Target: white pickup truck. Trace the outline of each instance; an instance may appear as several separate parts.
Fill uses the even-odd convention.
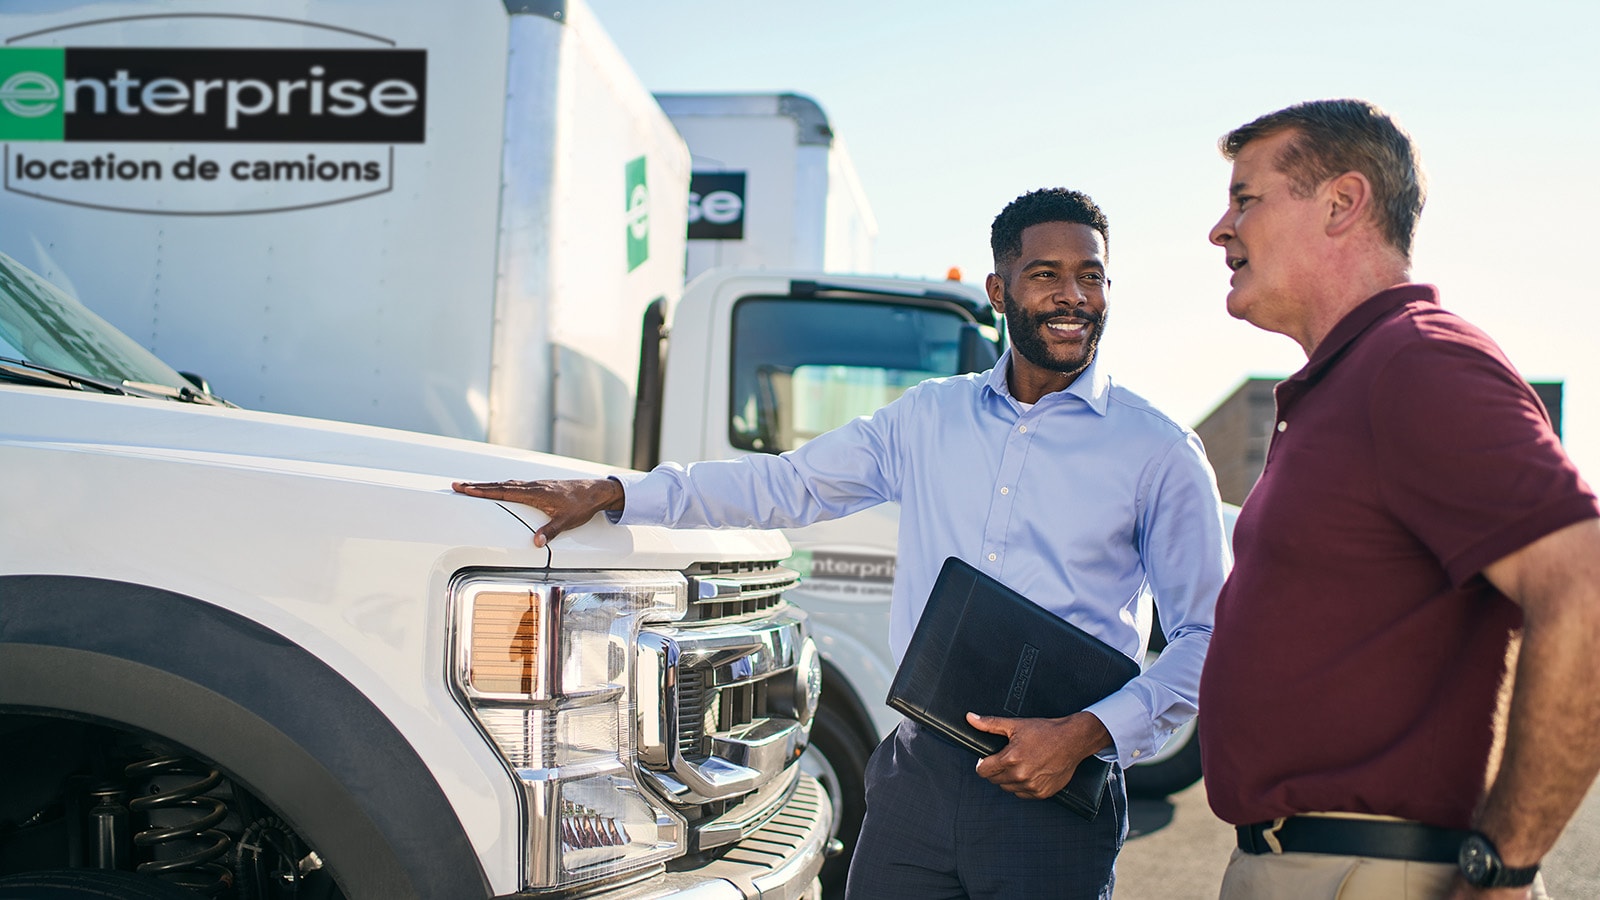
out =
[[[801,611],[787,603],[789,544],[776,532],[685,532],[593,524],[565,536],[553,557],[532,547],[523,511],[450,493],[450,479],[576,477],[610,468],[476,442],[229,408],[9,257],[0,256],[0,898],[472,898],[571,895],[606,899],[813,897],[833,815],[827,797],[799,765],[820,693],[820,662]]]

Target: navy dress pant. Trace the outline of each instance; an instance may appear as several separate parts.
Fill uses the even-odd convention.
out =
[[[1114,882],[1114,862],[1128,832],[1127,803],[1120,767],[1115,767],[1098,815],[1089,822],[1052,800],[1028,800],[1011,795],[975,773],[976,755],[907,720],[873,752],[866,771],[866,814],[849,871],[846,900],[956,900],[960,898],[1047,898],[1065,900],[1110,900]]]

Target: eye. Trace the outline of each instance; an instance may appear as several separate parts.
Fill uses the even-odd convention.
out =
[[[1080,279],[1092,285],[1102,285],[1106,282],[1106,278],[1103,273],[1095,272],[1088,272],[1080,275]]]
[[[1243,211],[1247,205],[1258,199],[1250,195],[1238,195],[1235,200],[1235,205],[1238,210]]]
[[[1044,280],[1056,278],[1055,272],[1045,269],[1047,270],[1038,270],[1030,274],[1030,277],[1037,280]]]

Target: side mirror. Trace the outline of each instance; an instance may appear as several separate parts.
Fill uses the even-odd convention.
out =
[[[984,371],[992,367],[999,360],[999,347],[984,335],[979,325],[967,321],[961,327],[958,352],[958,374]]]

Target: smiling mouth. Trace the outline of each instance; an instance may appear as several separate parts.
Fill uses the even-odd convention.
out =
[[[1238,272],[1247,265],[1247,259],[1242,257],[1227,257],[1225,261],[1231,271]]]
[[[1091,334],[1100,321],[1099,317],[1085,310],[1073,310],[1054,314],[1039,321],[1045,331],[1054,336],[1066,339],[1079,339]]]

